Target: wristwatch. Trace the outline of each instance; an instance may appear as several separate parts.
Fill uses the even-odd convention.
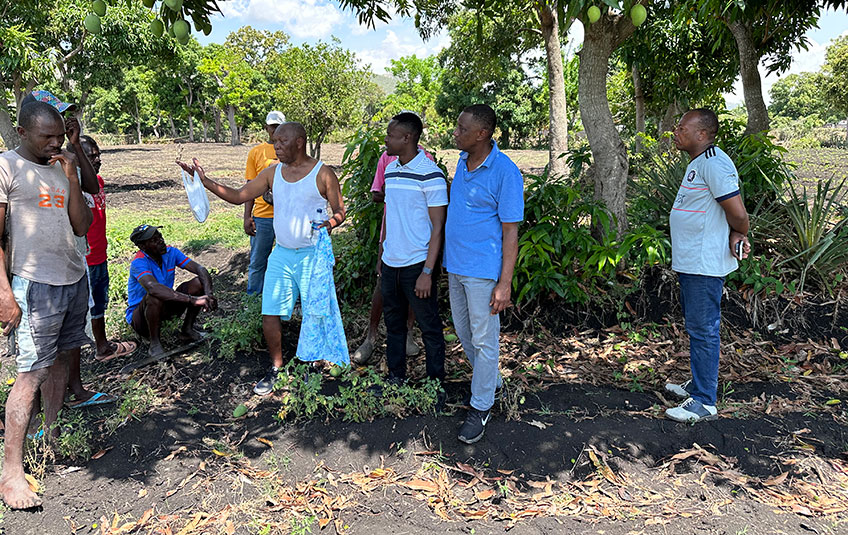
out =
[[[433,274],[432,273],[432,269],[425,266],[422,269],[422,273],[429,275]]]

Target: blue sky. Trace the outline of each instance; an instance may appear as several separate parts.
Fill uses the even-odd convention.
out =
[[[450,43],[445,32],[426,41],[420,38],[411,19],[395,17],[388,23],[378,23],[374,30],[359,25],[355,16],[348,11],[342,11],[337,2],[326,0],[226,0],[218,2],[224,14],[213,19],[213,31],[209,37],[199,35],[200,43],[223,42],[227,34],[241,26],[248,25],[258,29],[281,30],[288,34],[294,44],[311,43],[336,37],[340,40],[342,46],[355,52],[364,63],[371,65],[372,71],[384,75],[391,60],[413,54],[424,56],[435,53]],[[832,39],[848,32],[848,15],[845,10],[826,12],[819,22],[819,28],[807,33],[810,43],[809,49],[793,52],[793,65],[786,74],[818,70],[823,63],[827,46]],[[742,102],[741,82],[734,93],[726,95],[728,105],[732,107]],[[775,75],[766,76],[762,68],[764,93],[767,100],[769,89],[779,77]],[[571,31],[571,44],[582,41],[582,28],[578,22]]]

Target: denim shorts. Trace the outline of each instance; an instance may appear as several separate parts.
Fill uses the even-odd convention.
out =
[[[103,318],[109,301],[109,283],[108,262],[103,263],[88,267],[90,291],[93,301],[90,311],[91,319],[96,319]]]
[[[291,249],[276,245],[269,256],[264,280],[262,302],[262,315],[277,316],[284,320],[289,320],[299,296],[307,293],[315,256],[315,247],[308,247],[297,249]]]
[[[12,280],[12,289],[15,299],[22,311],[21,321],[15,332],[18,351],[16,361],[18,372],[28,372],[49,367],[55,362],[58,352],[79,348],[92,342],[85,333],[87,320],[89,293],[88,288],[88,279],[84,276],[74,284],[58,286],[34,282],[15,275]]]

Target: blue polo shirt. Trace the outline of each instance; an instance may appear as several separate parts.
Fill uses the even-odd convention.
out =
[[[467,152],[461,152],[451,187],[445,230],[444,266],[449,273],[498,281],[500,277],[503,257],[503,240],[502,223],[515,223],[523,220],[524,203],[523,194],[523,178],[518,168],[509,157],[500,151],[496,142],[492,139],[492,150],[482,164],[470,173],[467,168]]]
[[[162,257],[162,263],[161,267],[145,253],[139,251],[130,266],[130,273],[128,279],[128,307],[125,315],[127,323],[131,323],[132,314],[147,293],[143,286],[138,282],[139,278],[150,274],[161,284],[173,289],[175,278],[175,269],[178,265],[182,270],[191,260],[182,253],[179,249],[168,246],[166,252]]]

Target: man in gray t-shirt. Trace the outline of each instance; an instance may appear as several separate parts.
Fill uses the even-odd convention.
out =
[[[22,106],[17,129],[22,141],[19,147],[0,156],[0,236],[8,229],[8,241],[0,251],[0,325],[5,335],[15,332],[18,352],[16,359],[18,375],[7,400],[3,470],[0,476],[0,494],[9,507],[19,509],[39,506],[42,500],[28,487],[22,463],[23,443],[39,391],[43,387],[45,433],[51,439],[56,431],[51,429],[62,403],[68,377],[68,365],[71,351],[91,342],[84,333],[88,304],[88,282],[85,272],[85,259],[76,248],[74,236],[85,236],[92,221],[92,214],[84,199],[78,178],[76,156],[61,149],[65,139],[65,124],[59,112],[45,102],[33,102]]]
[[[714,112],[706,109],[696,109],[686,113],[674,131],[676,147],[690,155],[690,161],[669,216],[672,240],[672,269],[678,273],[685,324],[690,340],[690,366],[693,378],[681,384],[666,384],[666,392],[685,399],[680,406],[666,410],[666,415],[674,421],[691,422],[716,419],[717,415],[716,404],[720,347],[720,306],[724,277],[738,267],[737,260],[746,257],[750,250],[748,239],[749,219],[740,195],[738,173],[731,159],[714,143],[719,123]],[[740,243],[742,250],[737,252]]]

